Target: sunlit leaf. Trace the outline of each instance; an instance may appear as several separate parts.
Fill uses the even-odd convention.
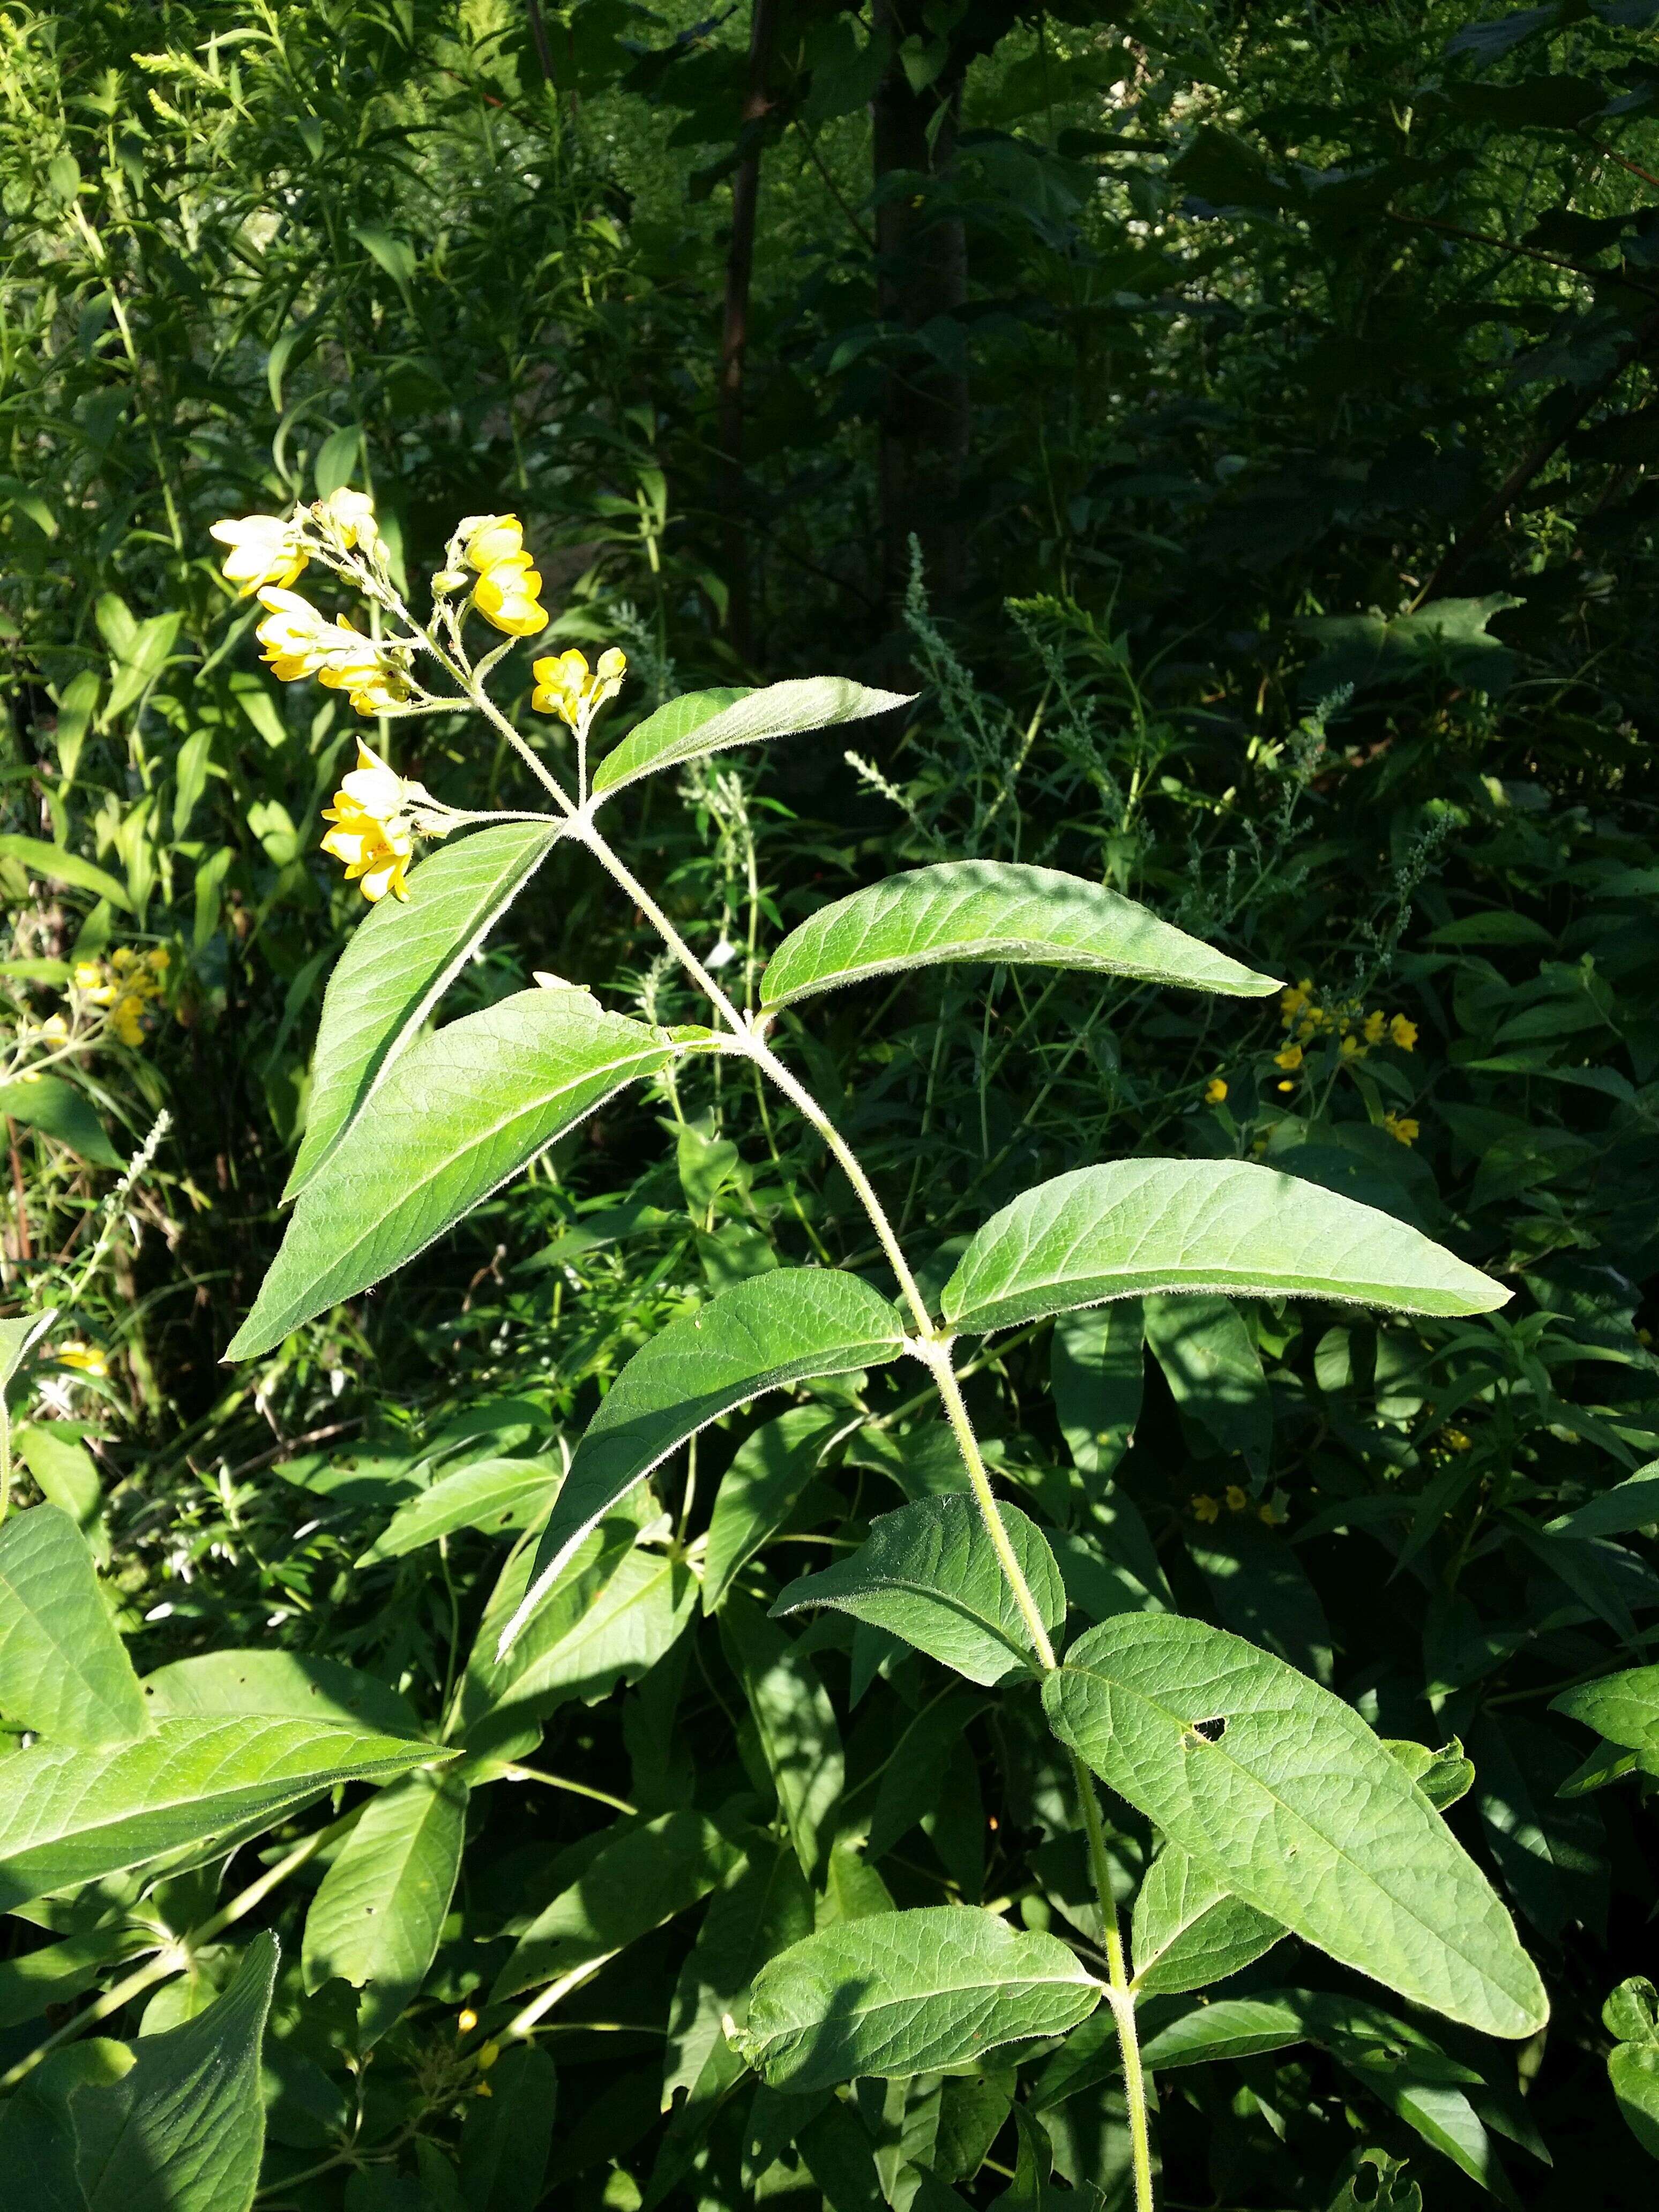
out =
[[[129,1741],[145,1734],[150,1724],[140,1685],[100,1588],[88,1544],[69,1516],[55,1505],[46,1504],[12,1515],[0,1528],[0,1715],[15,1729],[30,1730],[60,1744],[90,1748]]]
[[[592,781],[595,796],[613,793],[641,777],[718,750],[823,729],[878,714],[908,703],[908,696],[869,689],[843,678],[820,677],[789,680],[744,693],[707,692],[670,702],[633,729],[600,763]]]

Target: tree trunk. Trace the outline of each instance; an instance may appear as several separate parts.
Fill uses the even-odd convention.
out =
[[[734,648],[747,660],[753,653],[749,550],[743,483],[745,357],[749,331],[749,309],[760,180],[761,155],[757,134],[733,173],[732,232],[727,258],[718,401],[718,444],[727,465],[720,498],[726,511],[723,563],[731,594],[729,623]],[[768,86],[777,0],[753,0],[747,90],[740,119],[741,129],[751,131],[763,118],[770,106]]]
[[[966,574],[963,528],[955,510],[969,446],[968,377],[920,349],[889,374],[880,416],[878,461],[883,600],[891,615],[901,610],[910,571],[912,538],[919,541],[931,589],[947,599],[960,591]],[[880,201],[877,212],[877,303],[880,319],[914,332],[962,307],[967,295],[967,250],[962,219],[933,211],[926,186]],[[921,0],[875,0],[875,26],[891,38],[894,52],[873,101],[874,174],[878,192],[896,171],[934,179],[947,175],[954,157],[963,64],[954,54],[943,72],[919,93],[913,88],[896,50],[907,37],[926,33]]]

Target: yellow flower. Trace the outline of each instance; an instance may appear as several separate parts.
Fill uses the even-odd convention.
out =
[[[380,539],[372,499],[367,494],[343,486],[314,505],[311,512],[327,534],[343,551],[359,548],[366,554],[372,554]]]
[[[1386,1017],[1381,1009],[1374,1010],[1366,1016],[1364,1025],[1364,1036],[1366,1045],[1374,1047],[1381,1044],[1383,1040],[1386,1026]]]
[[[1204,1095],[1206,1103],[1213,1105],[1224,1103],[1228,1096],[1229,1087],[1224,1078],[1218,1076],[1212,1079],[1206,1085]]]
[[[457,2027],[459,2033],[463,2035],[469,2034],[477,2027],[479,2016],[475,2010],[469,2007],[463,2009],[458,2017]]]
[[[1281,1516],[1276,1514],[1271,1501],[1264,1501],[1256,1509],[1257,1517],[1265,1524],[1270,1527],[1279,1525]]]
[[[1294,1072],[1302,1066],[1304,1060],[1304,1052],[1302,1045],[1293,1042],[1287,1045],[1274,1056],[1274,1064],[1287,1072]]]
[[[1403,1146],[1409,1146],[1413,1144],[1420,1133],[1418,1120],[1389,1112],[1384,1115],[1384,1127],[1392,1136]]]
[[[386,646],[363,635],[346,617],[332,623],[300,595],[277,587],[266,587],[258,595],[269,614],[255,630],[267,661],[280,681],[295,681],[315,673],[327,688],[344,690],[356,710],[366,715],[384,713],[400,706],[410,695],[404,665],[407,649]]]
[[[1225,1504],[1229,1511],[1236,1514],[1244,1510],[1249,1502],[1247,1492],[1242,1486],[1235,1484],[1228,1486],[1224,1493]]]
[[[144,1001],[142,996],[131,993],[121,997],[116,1001],[110,1016],[110,1024],[120,1042],[130,1048],[135,1048],[142,1043],[143,1037],[142,1018]]]
[[[69,1026],[64,1016],[60,1012],[51,1015],[41,1025],[39,1033],[40,1039],[54,1045],[66,1042],[69,1036]]]
[[[1404,1014],[1395,1014],[1389,1024],[1389,1033],[1393,1042],[1401,1049],[1409,1053],[1414,1049],[1418,1034],[1417,1027]]]
[[[1276,1087],[1280,1093],[1290,1093],[1293,1091],[1296,1085],[1290,1079],[1279,1082]]]
[[[102,984],[103,974],[100,964],[97,961],[82,961],[76,963],[72,971],[72,984],[76,990],[89,992],[96,989]]]
[[[322,848],[344,865],[348,881],[358,881],[369,902],[378,902],[389,891],[402,902],[409,896],[404,871],[414,848],[413,830],[403,811],[408,805],[428,795],[421,785],[405,781],[360,739],[357,767],[343,778],[332,807],[323,810],[324,818],[335,825],[321,839]]]
[[[68,1365],[94,1377],[107,1377],[108,1369],[104,1354],[83,1340],[71,1340],[54,1348],[51,1356],[59,1364]]]
[[[599,656],[596,667],[591,672],[584,654],[574,647],[560,654],[539,659],[532,665],[536,684],[531,703],[537,712],[556,714],[577,732],[583,732],[600,708],[619,692],[627,671],[626,656],[617,648],[609,648]]]
[[[522,526],[516,515],[466,517],[457,533],[462,562],[478,573],[473,603],[493,626],[513,636],[532,636],[546,628],[549,617],[538,598],[542,580],[523,544]]]
[[[1304,1008],[1310,1003],[1314,988],[1311,978],[1305,978],[1297,984],[1286,987],[1281,994],[1280,1001],[1283,1025],[1288,1027]]]
[[[1456,1428],[1449,1428],[1444,1431],[1442,1441],[1449,1450],[1460,1454],[1469,1450],[1472,1447],[1472,1440],[1467,1432]]]
[[[210,535],[229,549],[222,565],[226,580],[238,586],[240,596],[249,597],[264,586],[289,586],[302,572],[309,562],[297,526],[291,519],[255,514],[238,520],[223,520],[211,526]]]
[[[165,973],[170,965],[170,954],[167,948],[159,946],[150,950],[145,956],[146,964],[158,975]]]
[[[1362,1044],[1359,1039],[1352,1034],[1346,1034],[1341,1037],[1339,1049],[1341,1057],[1344,1060],[1365,1057],[1367,1048]]]
[[[1214,1522],[1219,1518],[1220,1506],[1216,1498],[1207,1494],[1200,1493],[1193,1498],[1190,1508],[1195,1518],[1206,1524]]]
[[[321,666],[326,656],[325,637],[329,626],[319,611],[301,595],[282,586],[267,585],[258,590],[259,603],[267,610],[266,617],[257,625],[255,635],[264,650],[264,658],[281,681],[295,681],[312,674]]]

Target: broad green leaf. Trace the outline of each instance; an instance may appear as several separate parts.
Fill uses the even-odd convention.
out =
[[[646,1475],[701,1428],[763,1392],[807,1378],[851,1372],[896,1358],[902,1347],[902,1332],[891,1304],[858,1277],[827,1269],[779,1269],[732,1285],[702,1307],[667,1325],[624,1365],[582,1438],[540,1541],[528,1593],[506,1633],[511,1642],[587,1533]]]
[[[583,1541],[553,1598],[538,1610],[526,1632],[509,1647],[502,1648],[502,1630],[521,1605],[533,1554],[522,1547],[507,1560],[492,1591],[467,1660],[458,1708],[446,1732],[460,1740],[489,1741],[492,1758],[521,1755],[540,1735],[536,1696],[540,1669],[559,1665],[554,1653],[590,1613],[606,1586],[635,1550],[639,1531],[637,1514],[623,1510],[597,1527]],[[486,1727],[487,1717],[518,1688],[522,1709],[511,1726]],[[515,1748],[510,1753],[502,1749],[510,1735]]]
[[[129,1741],[147,1733],[150,1721],[137,1678],[100,1589],[88,1546],[71,1519],[56,1505],[44,1504],[27,1512],[13,1514],[0,1529],[0,1714],[10,1723],[64,1745],[88,1749]]]
[[[1492,2034],[1520,2038],[1535,2032],[1549,2014],[1542,1985],[1497,1894],[1400,1765],[1347,1704],[1277,1659],[1224,1632],[1168,1614],[1122,1614],[1085,1633],[1042,1689],[1054,1729],[1103,1779],[1243,1899],[1339,1960],[1422,2004]]]
[[[704,693],[671,702],[637,726],[600,763],[592,781],[595,796],[612,794],[643,776],[718,750],[828,728],[876,715],[908,703],[908,696],[875,690],[842,678],[821,677],[786,681],[745,693]],[[712,713],[706,709],[708,702],[718,702]]]
[[[1051,1936],[1014,1929],[994,1914],[973,1908],[946,1906],[877,1916],[824,1929],[769,1962],[755,1979],[747,2021],[734,2039],[742,2055],[769,2085],[799,2094],[861,2076],[894,2078],[961,2065],[1010,2044],[1065,2033],[1092,2012],[1104,1992],[1070,1949]]]
[[[1286,1935],[1283,1925],[1230,1894],[1213,1869],[1200,1864],[1178,1845],[1166,1843],[1152,1863],[1134,1902],[1132,1932],[1135,1986],[1142,1995],[1174,1994],[1209,1986],[1252,1964]]]
[[[1607,2054],[1608,2079],[1621,2116],[1638,2142],[1654,2159],[1659,2159],[1659,2045],[1620,2044]]]
[[[328,1789],[351,1779],[386,1779],[434,1759],[435,1747],[321,1722],[234,1717],[225,1720],[179,1719],[157,1723],[149,1734],[128,1745],[95,1751],[40,1742],[0,1757],[0,1910],[9,1911],[51,1892],[95,1880],[257,1819],[270,1820]]]
[[[730,1593],[719,1617],[722,1644],[747,1701],[758,1748],[776,1791],[780,1809],[805,1877],[815,1881],[829,1849],[844,1783],[844,1758],[835,1712],[808,1654],[747,1599]]]
[[[67,2005],[103,1976],[109,1965],[153,1946],[154,1932],[130,1921],[70,1936],[0,1962],[0,2029],[9,2029],[40,2018],[50,2005]]]
[[[1010,1327],[1067,1310],[1143,1294],[1204,1291],[1273,1297],[1299,1296],[1439,1316],[1490,1311],[1510,1296],[1503,1287],[1389,1215],[1261,1166],[1237,1162],[1129,1160],[1063,1175],[1028,1192],[992,1218],[975,1235],[943,1292],[943,1315],[954,1328],[975,1333]]]
[[[93,863],[58,846],[22,835],[0,835],[0,860],[15,860],[31,875],[91,892],[124,911],[131,911],[132,902],[125,888],[115,878]]]
[[[46,1500],[70,1515],[100,1565],[108,1565],[110,1541],[103,1512],[101,1479],[91,1454],[72,1432],[72,1425],[54,1419],[25,1424],[15,1431],[14,1444]]]
[[[1381,1739],[1384,1746],[1437,1812],[1443,1811],[1468,1794],[1474,1780],[1474,1765],[1464,1754],[1461,1741],[1454,1736],[1448,1744],[1433,1750],[1413,1740]]]
[[[868,1858],[878,1861],[942,1802],[946,1768],[964,1740],[968,1725],[982,1708],[985,1701],[957,1689],[929,1702],[906,1723],[883,1762],[866,1845]]]
[[[727,1878],[743,1854],[705,1815],[690,1810],[675,1810],[631,1830],[601,1850],[574,1884],[553,1899],[523,1933],[490,1992],[495,2002],[595,1966],[695,1905]]]
[[[390,2027],[420,1988],[433,1962],[460,1864],[469,1792],[465,1780],[438,1771],[422,1769],[398,1778],[370,1801],[329,1868],[307,1914],[301,1962],[307,1990],[313,1993],[334,1975],[364,1992],[358,2007],[359,2047],[368,2047]]]
[[[1248,2057],[1281,2049],[1308,2039],[1306,2029],[1297,2010],[1276,1997],[1232,1998],[1200,2005],[1160,2029],[1144,2044],[1141,2056],[1148,2071],[1164,2072],[1190,2065]]]
[[[544,2051],[521,2044],[506,2051],[489,2075],[490,2098],[469,2100],[461,2134],[459,2168],[466,2212],[534,2212],[544,2198],[546,2168],[556,2108],[557,2077],[554,2063]]]
[[[1169,1385],[1189,1448],[1196,1456],[1211,1457],[1217,1448],[1227,1455],[1237,1454],[1252,1479],[1264,1479],[1272,1455],[1273,1425],[1272,1400],[1261,1358],[1243,1315],[1230,1298],[1211,1294],[1148,1297],[1143,1303],[1146,1340]]]
[[[264,1933],[250,1945],[230,1985],[210,2008],[180,2027],[140,2039],[134,2063],[118,2081],[106,2087],[82,2088],[70,2101],[76,2144],[76,2169],[88,2212],[249,2212],[258,2181],[264,2138],[264,2109],[260,2090],[260,2051],[277,1967],[276,1938]]]
[[[473,1527],[495,1534],[532,1525],[550,1506],[562,1480],[558,1463],[544,1459],[491,1458],[478,1461],[440,1478],[401,1506],[380,1537],[355,1562],[359,1567],[403,1556],[457,1530]]]
[[[1552,1699],[1550,1708],[1584,1724],[1608,1741],[1636,1753],[1644,1768],[1659,1773],[1659,1664],[1621,1671],[1565,1690]]]
[[[1050,1353],[1050,1386],[1056,1414],[1073,1462],[1092,1495],[1109,1478],[1133,1439],[1140,1411],[1144,1382],[1144,1311],[1139,1301],[1127,1299],[1115,1304],[1073,1311],[1056,1318]]]
[[[1607,1491],[1547,1524],[1546,1534],[1581,1539],[1610,1536],[1659,1525],[1659,1460],[1641,1468]]]
[[[986,1687],[1040,1669],[1035,1647],[974,1498],[957,1495],[924,1498],[874,1520],[865,1545],[823,1571],[799,1579],[785,1589],[772,1609],[779,1616],[811,1606],[829,1606],[901,1637],[929,1656]],[[998,1513],[1047,1629],[1055,1631],[1064,1621],[1066,1598],[1059,1568],[1041,1532],[1016,1506],[1000,1503]]]
[[[373,1112],[360,1116],[307,1183],[254,1308],[225,1356],[241,1360],[272,1348],[302,1322],[368,1287],[420,1252],[553,1142],[629,1082],[657,1073],[672,1048],[643,1025],[604,1011],[585,991],[562,988],[520,993],[419,1040],[398,1057],[375,1094]]]
[[[774,954],[761,980],[762,1006],[768,1012],[862,979],[950,961],[976,961],[1055,966],[1245,997],[1263,997],[1281,987],[1154,916],[1147,908],[1104,887],[1048,868],[970,860],[945,863],[901,873],[824,907],[790,933]]]
[[[724,2039],[722,2017],[746,2008],[747,1990],[763,1963],[812,1932],[813,1897],[792,1846],[758,1833],[734,1877],[712,1896],[693,1947],[680,1969],[671,2008],[663,2082],[664,2108],[678,2091],[685,2090],[694,2103],[717,2085],[723,2087],[742,2063]]]
[[[717,1611],[735,1575],[785,1523],[813,1474],[824,1445],[840,1424],[835,1413],[817,1405],[794,1407],[757,1430],[740,1447],[721,1478],[709,1524],[704,1564],[702,1604],[706,1613]]]
[[[293,1199],[305,1187],[360,1113],[400,1053],[413,1041],[448,986],[544,860],[560,834],[560,824],[516,823],[491,826],[437,848],[409,874],[407,904],[384,901],[371,908],[354,933],[333,971],[325,994],[314,1054],[304,1138],[283,1196]]]
[[[119,1170],[125,1165],[124,1158],[112,1144],[88,1099],[73,1084],[45,1073],[32,1080],[22,1079],[0,1085],[0,1115],[61,1143],[91,1164]]]
[[[1331,1632],[1318,1594],[1287,1539],[1251,1516],[1230,1513],[1208,1527],[1194,1522],[1186,1534],[1187,1550],[1206,1578],[1224,1625],[1328,1686],[1334,1668]]]
[[[238,1716],[313,1720],[387,1736],[422,1737],[424,1731],[415,1709],[403,1694],[379,1678],[325,1656],[292,1653],[273,1649],[227,1649],[173,1662],[149,1674],[142,1685],[147,1711],[152,1721]]]

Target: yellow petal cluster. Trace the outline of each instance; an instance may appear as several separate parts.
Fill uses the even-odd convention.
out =
[[[536,682],[531,704],[537,712],[556,714],[574,731],[583,732],[599,709],[619,692],[628,668],[624,653],[615,647],[604,651],[592,672],[584,654],[573,648],[562,653],[537,659],[532,665]]]
[[[321,848],[344,864],[347,881],[357,881],[369,902],[377,902],[389,892],[403,902],[409,897],[404,870],[414,851],[414,830],[405,810],[426,794],[422,785],[405,781],[360,739],[357,767],[343,778],[332,807],[324,809],[324,818],[335,825],[322,838]]]
[[[1223,1103],[1229,1095],[1229,1087],[1224,1079],[1218,1076],[1210,1079],[1206,1087],[1204,1097],[1206,1103],[1212,1105]]]
[[[515,515],[465,517],[457,533],[461,561],[479,577],[473,593],[474,604],[492,626],[512,636],[532,636],[546,628],[550,617],[538,601],[542,580],[524,545],[522,526]]]
[[[343,551],[356,550],[371,556],[380,542],[372,498],[368,495],[343,486],[313,505],[311,513],[329,539]]]
[[[267,615],[255,630],[266,661],[279,679],[288,683],[315,674],[326,687],[344,690],[354,708],[366,716],[392,711],[411,696],[401,649],[367,638],[344,617],[332,623],[301,595],[281,586],[265,586],[258,594]]]
[[[94,1377],[106,1378],[108,1373],[107,1363],[103,1353],[83,1340],[71,1340],[53,1348],[51,1355],[58,1363],[72,1367]]]
[[[106,1024],[120,1042],[135,1048],[143,1042],[143,1017],[148,1006],[165,993],[164,977],[171,962],[166,947],[156,947],[143,954],[131,947],[118,947],[106,959],[77,961],[71,974],[71,1004],[108,1009]]]
[[[308,557],[303,544],[300,526],[291,519],[255,514],[239,519],[226,519],[211,525],[210,535],[228,549],[222,568],[227,580],[236,586],[241,597],[250,596],[266,586],[289,586],[307,566]]]

